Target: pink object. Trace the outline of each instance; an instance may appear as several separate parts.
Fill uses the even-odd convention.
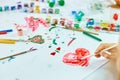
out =
[[[87,49],[83,48],[79,48],[75,50],[75,53],[70,52],[70,53],[65,54],[63,58],[63,62],[66,64],[74,66],[88,66],[89,64],[89,60],[91,59],[88,58],[81,60],[80,59],[85,56],[89,55],[90,53]]]
[[[29,28],[34,32],[39,26],[39,24],[37,20],[34,20],[34,18],[32,16],[29,18],[26,17],[25,19],[27,23],[27,27]]]
[[[97,31],[99,31],[101,28],[102,27],[96,26],[93,28]]]
[[[18,33],[18,36],[23,36],[23,30],[21,29],[17,29]]]

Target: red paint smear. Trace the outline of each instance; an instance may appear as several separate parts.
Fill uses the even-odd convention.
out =
[[[118,19],[118,14],[116,12],[113,16],[113,18],[116,22]]]
[[[51,55],[55,56],[56,52],[52,52]]]
[[[64,63],[72,66],[88,66],[89,64],[89,60],[91,59],[87,58],[82,60],[79,59],[81,58],[90,54],[90,53],[87,49],[83,48],[79,48],[75,50],[75,53],[73,53],[71,52],[64,55],[63,60]]]
[[[67,46],[68,46],[76,39],[74,38],[68,42]]]
[[[59,47],[57,48],[55,49],[57,50],[61,50],[61,48]]]

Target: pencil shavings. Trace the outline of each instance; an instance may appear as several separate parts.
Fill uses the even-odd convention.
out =
[[[32,42],[40,44],[44,43],[44,38],[43,40],[41,35],[37,35],[33,37],[28,39],[29,40]]]
[[[75,66],[83,66],[81,67],[85,66],[88,66],[89,65],[89,61],[90,59],[89,58],[83,59],[81,61],[81,58],[90,54],[90,53],[87,49],[83,48],[79,48],[75,50],[75,53],[70,52],[64,55],[63,58],[63,62],[68,65]]]

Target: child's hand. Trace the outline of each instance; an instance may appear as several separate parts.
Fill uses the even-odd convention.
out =
[[[111,60],[115,60],[116,58],[116,54],[119,52],[118,47],[118,46],[108,50],[108,52],[112,53],[110,54],[106,54],[108,53],[103,52],[103,50],[111,46],[115,45],[115,43],[104,43],[100,44],[100,46],[96,49],[95,53],[96,57],[98,57],[102,56],[106,58]]]

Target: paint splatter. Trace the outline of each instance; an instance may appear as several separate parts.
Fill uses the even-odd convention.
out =
[[[7,60],[10,61],[14,59],[16,58],[13,56],[12,56]]]
[[[55,25],[54,27],[52,27],[48,30],[50,31],[56,28]]]
[[[32,42],[40,44],[44,43],[44,38],[43,40],[41,35],[37,35],[33,37],[28,39],[29,40]]]
[[[57,54],[55,53],[59,53],[61,49],[61,47],[57,47],[54,52],[49,53],[54,56]]]
[[[55,45],[57,45],[56,39],[53,39],[52,43]]]
[[[77,38],[74,38],[68,42],[67,46],[68,46]]]
[[[76,66],[88,66],[89,64],[89,58],[88,58],[81,60],[80,59],[85,56],[89,55],[90,53],[87,49],[83,48],[79,48],[75,50],[75,53],[70,52],[64,55],[63,60],[64,63],[69,65]]]
[[[56,54],[56,52],[51,52],[50,54],[53,56],[57,55]]]
[[[49,45],[48,48],[51,48],[53,46]]]
[[[56,50],[60,51],[61,49],[61,47],[57,47]]]

